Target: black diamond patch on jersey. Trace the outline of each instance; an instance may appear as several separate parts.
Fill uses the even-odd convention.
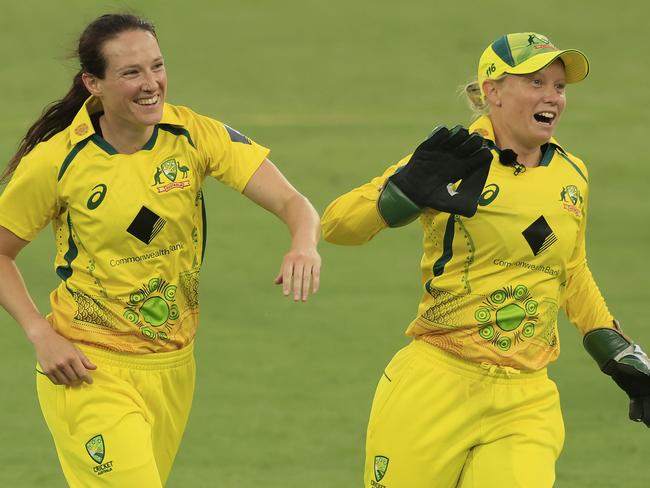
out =
[[[224,126],[229,134],[230,138],[232,142],[237,142],[247,144],[251,144],[251,140],[248,137],[234,129],[224,124]]]
[[[535,256],[541,253],[557,241],[557,237],[553,232],[545,218],[541,216],[536,220],[527,228],[522,233],[522,234],[528,243]]]
[[[151,210],[144,206],[143,205],[137,215],[127,229],[128,232],[146,244],[149,244],[162,229],[166,223],[166,220],[160,217]]]

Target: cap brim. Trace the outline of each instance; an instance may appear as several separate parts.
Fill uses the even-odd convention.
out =
[[[573,83],[581,81],[586,77],[589,72],[589,63],[585,55],[580,51],[571,49],[552,52],[543,53],[536,55],[514,67],[505,71],[510,74],[529,74],[540,70],[547,66],[559,58],[563,61],[565,68],[566,83]]]

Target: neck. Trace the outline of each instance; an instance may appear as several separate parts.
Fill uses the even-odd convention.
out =
[[[103,138],[118,152],[124,154],[131,154],[136,152],[141,149],[149,140],[153,134],[154,126],[139,126],[121,123],[104,114],[100,117],[99,122],[102,132]]]
[[[526,143],[519,140],[514,135],[508,128],[507,125],[502,124],[492,119],[496,145],[502,149],[510,149],[517,153],[517,162],[524,166],[529,168],[538,166],[542,158],[542,153],[540,148],[542,144]]]

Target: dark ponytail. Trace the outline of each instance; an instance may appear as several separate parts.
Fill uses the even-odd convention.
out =
[[[72,86],[67,94],[61,99],[47,106],[37,121],[31,126],[22,140],[17,151],[10,160],[0,178],[0,184],[6,183],[15,171],[23,157],[29,153],[37,144],[47,140],[70,125],[90,94],[87,90],[82,80],[82,74],[86,72],[98,78],[103,79],[105,75],[106,61],[103,55],[102,49],[105,42],[114,38],[123,32],[133,30],[146,30],[156,37],[154,25],[143,18],[129,14],[107,14],[99,17],[89,24],[81,35],[76,53],[78,57],[81,68],[73,79]]]

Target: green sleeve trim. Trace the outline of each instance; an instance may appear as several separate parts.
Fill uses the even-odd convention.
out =
[[[602,370],[610,360],[615,359],[617,355],[629,347],[631,344],[624,336],[614,329],[610,328],[601,328],[590,331],[584,336],[583,345],[587,351],[597,363]]]
[[[378,202],[378,210],[382,217],[389,227],[398,227],[406,225],[410,223],[418,217],[422,209],[407,197],[392,181],[388,180],[381,192]]]

